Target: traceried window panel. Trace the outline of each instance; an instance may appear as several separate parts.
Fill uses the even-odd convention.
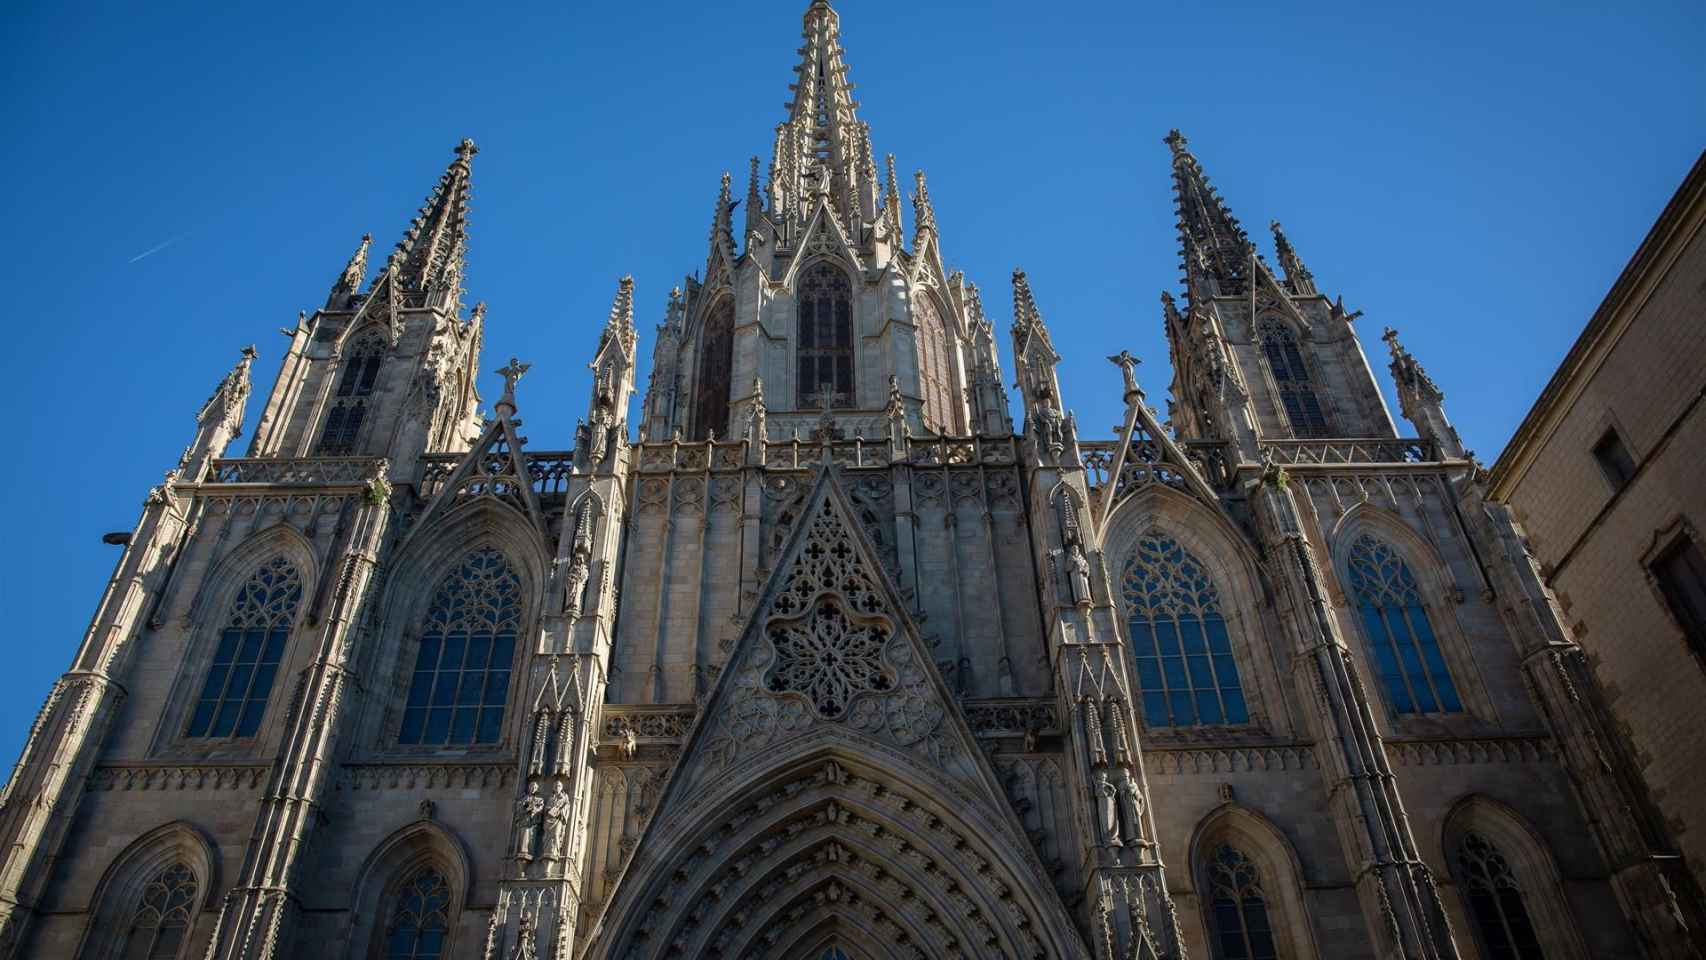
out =
[[[732,298],[724,297],[706,316],[701,336],[695,402],[694,437],[703,440],[711,430],[724,438],[728,436],[729,403],[732,371],[734,306]]]
[[[1353,542],[1347,563],[1348,577],[1381,684],[1396,714],[1460,712],[1462,706],[1410,568],[1390,544],[1364,533]]]
[[[329,407],[320,440],[315,451],[318,456],[347,456],[355,453],[359,434],[386,350],[385,340],[376,330],[362,335],[346,352],[338,385]]]
[[[800,409],[821,408],[827,395],[831,407],[848,408],[855,405],[853,372],[854,348],[851,283],[846,273],[833,263],[821,261],[805,269],[800,278],[797,293],[799,319],[796,352],[798,366],[797,405]]]
[[[1323,438],[1331,435],[1308,368],[1301,353],[1295,334],[1290,327],[1278,320],[1268,320],[1261,324],[1258,332],[1263,351],[1293,433],[1298,438]]]
[[[1207,872],[1211,890],[1209,916],[1213,953],[1217,960],[1278,960],[1279,954],[1272,931],[1267,904],[1256,864],[1242,852],[1230,845],[1222,844],[1214,850]]]
[[[191,737],[251,737],[258,733],[302,596],[301,578],[294,564],[280,555],[261,567],[240,588],[219,637],[212,662],[185,732]]]
[[[952,435],[963,432],[954,374],[952,340],[934,298],[926,292],[918,291],[913,300],[918,352],[919,384],[923,402],[923,421],[926,428],[936,433]]]
[[[1168,535],[1153,530],[1140,537],[1123,573],[1122,583],[1127,609],[1128,625],[1146,724],[1152,727],[1247,723],[1249,717],[1217,588],[1201,561]]]
[[[521,582],[501,552],[489,546],[469,553],[437,586],[426,618],[399,733],[399,742],[406,745],[463,745],[496,743],[500,739],[521,615]]]
[[[120,956],[125,960],[177,960],[188,936],[198,889],[197,878],[189,868],[181,864],[172,864],[150,879],[144,888],[141,899],[131,920]]]
[[[447,955],[446,948],[449,930],[450,889],[442,874],[432,867],[417,872],[403,885],[396,898],[387,930],[383,955],[386,960],[437,960]]]
[[[1481,835],[1472,832],[1464,835],[1457,852],[1457,867],[1478,935],[1491,960],[1544,960],[1545,956],[1540,946],[1523,894],[1505,856]]]

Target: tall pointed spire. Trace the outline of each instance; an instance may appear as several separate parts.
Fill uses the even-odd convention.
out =
[[[758,229],[763,219],[764,207],[760,185],[759,174],[760,158],[755,155],[750,158],[749,180],[746,198],[745,233],[749,235]]]
[[[779,136],[777,164],[785,175],[783,198],[803,216],[805,203],[818,191],[829,193],[834,207],[845,215],[862,210],[858,180],[862,174],[860,160],[860,127],[855,115],[857,104],[852,98],[853,85],[847,80],[847,70],[839,40],[839,17],[827,2],[813,0],[803,16],[803,44],[798,50],[801,60],[795,68],[796,80],[789,86],[793,96],[787,107],[789,114],[787,137]]]
[[[1240,293],[1246,289],[1248,269],[1253,249],[1247,235],[1212,186],[1197,160],[1189,150],[1187,139],[1175,128],[1163,139],[1172,151],[1173,177],[1187,291],[1192,298]]]
[[[364,234],[358,247],[332,288],[327,300],[326,310],[339,310],[346,309],[349,299],[359,292],[365,280],[372,234]]]
[[[900,208],[900,195],[896,173],[895,158],[892,153],[886,155],[886,177],[882,205],[882,219],[886,226],[892,243],[898,245],[903,242]]]
[[[734,205],[731,189],[732,180],[730,172],[725,171],[721,176],[719,190],[716,201],[709,236],[710,249],[706,273],[707,281],[711,278],[714,268],[720,257],[732,264],[734,253],[732,226],[732,209]]]
[[[1313,295],[1318,292],[1315,286],[1312,275],[1292,246],[1284,233],[1278,220],[1271,220],[1270,226],[1275,241],[1276,253],[1285,276],[1286,284],[1292,294],[1303,296]]]
[[[921,245],[924,234],[928,232],[933,235],[937,232],[936,220],[928,192],[925,172],[921,169],[915,172],[915,191],[913,199],[914,215],[915,249]]]
[[[1421,365],[1399,341],[1397,330],[1386,328],[1381,338],[1387,343],[1391,356],[1390,370],[1395,380],[1402,413],[1416,428],[1420,437],[1434,442],[1439,448],[1439,456],[1448,459],[1460,459],[1466,456],[1461,439],[1444,412],[1444,394]]]
[[[405,289],[439,297],[453,306],[459,298],[465,263],[467,220],[471,181],[471,159],[479,151],[471,139],[463,139],[455,150],[456,156],[427,199],[393,254],[390,262],[398,266],[398,278]]]

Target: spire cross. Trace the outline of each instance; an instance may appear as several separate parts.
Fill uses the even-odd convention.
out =
[[[466,163],[475,155],[479,152],[479,148],[475,144],[473,140],[469,138],[463,138],[455,149],[456,154],[460,160]]]
[[[1142,392],[1135,379],[1135,369],[1143,361],[1127,350],[1123,350],[1118,354],[1110,356],[1106,359],[1121,368],[1127,398],[1135,393],[1141,396]]]
[[[508,407],[508,413],[513,414],[516,408],[514,391],[517,383],[530,368],[530,364],[521,362],[516,358],[512,356],[507,365],[494,372],[503,377],[505,382],[504,393],[496,405],[500,409]]]

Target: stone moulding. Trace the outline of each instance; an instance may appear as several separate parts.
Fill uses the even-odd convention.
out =
[[[218,766],[137,764],[100,766],[91,773],[87,788],[92,791],[143,790],[260,789],[264,784],[271,765],[222,765]]]
[[[1495,763],[1522,763],[1555,762],[1557,755],[1556,744],[1547,736],[1401,741],[1387,740],[1385,746],[1390,761],[1399,766],[1427,766]]]
[[[457,788],[500,788],[510,786],[515,781],[516,769],[512,764],[411,764],[353,764],[344,766],[336,784],[337,789],[363,790]]]

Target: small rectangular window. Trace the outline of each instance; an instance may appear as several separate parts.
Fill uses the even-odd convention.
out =
[[[1592,449],[1592,453],[1614,490],[1621,490],[1633,476],[1636,470],[1636,466],[1627,448],[1615,428],[1608,428]]]
[[[1684,534],[1653,561],[1651,570],[1673,615],[1682,628],[1689,646],[1700,656],[1706,657],[1706,557],[1693,539]]]

